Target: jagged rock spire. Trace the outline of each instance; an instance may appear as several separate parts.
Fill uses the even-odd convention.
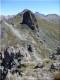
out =
[[[26,10],[23,14],[23,19],[22,24],[26,24],[33,30],[37,29],[38,27],[37,21],[35,16],[30,10]]]

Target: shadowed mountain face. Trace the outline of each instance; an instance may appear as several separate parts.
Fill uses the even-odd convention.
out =
[[[32,30],[36,30],[34,29],[38,28],[37,20],[36,20],[35,16],[31,11],[27,10],[28,11],[25,11],[23,15],[23,19],[22,24],[27,24]]]

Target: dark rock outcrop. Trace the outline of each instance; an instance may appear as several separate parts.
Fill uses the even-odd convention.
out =
[[[33,52],[32,47],[31,45],[28,45],[28,50],[29,52]]]
[[[28,11],[25,11],[23,15],[23,19],[22,24],[25,24],[29,26],[32,30],[36,30],[38,27],[37,21],[35,16],[30,10],[26,10]]]
[[[60,55],[60,46],[58,46],[56,50],[57,51],[56,54],[59,55]]]

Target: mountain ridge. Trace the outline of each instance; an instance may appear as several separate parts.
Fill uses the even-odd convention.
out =
[[[0,55],[1,53],[0,58],[2,54],[4,56],[6,56],[1,58],[0,59],[0,64],[1,62],[3,63],[1,67],[0,65],[0,70],[4,69],[3,70],[2,73],[5,71],[9,71],[8,72],[8,73],[4,75],[2,74],[2,77],[0,75],[0,78],[6,77],[5,78],[8,80],[10,79],[11,80],[17,80],[15,79],[24,80],[39,80],[37,79],[42,80],[54,80],[56,77],[56,73],[57,71],[59,75],[60,73],[59,74],[60,66],[60,40],[59,35],[60,37],[60,32],[59,28],[60,28],[59,24],[51,23],[51,22],[41,18],[42,17],[40,17],[36,15],[32,12],[30,14],[29,10],[27,10],[28,14],[27,14],[25,10],[24,13],[19,13],[11,18],[7,19],[7,20],[3,18],[1,22],[0,20],[0,32],[1,30],[0,37]],[[34,24],[35,24],[37,20],[38,29],[37,29],[32,30],[32,25],[35,27],[36,27],[36,26],[32,24]],[[25,22],[24,22],[26,20],[29,20]],[[5,66],[6,66],[6,70],[5,70]],[[35,18],[36,20],[33,19]],[[60,80],[59,76],[58,77]],[[33,13],[33,17],[32,15]],[[24,21],[22,20],[24,19]],[[8,58],[7,56],[8,54]],[[11,63],[10,61],[11,59]],[[9,75],[10,73],[10,77]],[[22,23],[23,22],[23,25]]]
[[[46,15],[39,12],[34,12],[34,14],[43,18],[50,17],[50,16],[58,18],[56,17],[59,17],[60,20],[60,15],[56,14],[48,14]],[[0,15],[1,20],[3,16],[4,17],[8,19],[9,17],[13,17],[15,15],[10,15],[4,16],[6,15]],[[24,9],[24,10],[18,13],[17,15],[24,15],[22,14],[26,11],[28,11],[28,9]]]

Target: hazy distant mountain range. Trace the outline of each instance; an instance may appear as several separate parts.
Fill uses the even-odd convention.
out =
[[[11,15],[3,16],[5,15],[0,15],[0,20],[2,20],[6,19],[7,20],[13,17],[15,15]]]
[[[44,19],[51,22],[56,23],[54,22],[59,23],[60,21],[60,16],[56,14],[49,14],[47,15],[41,14],[37,12],[35,13],[38,17],[39,16]]]

